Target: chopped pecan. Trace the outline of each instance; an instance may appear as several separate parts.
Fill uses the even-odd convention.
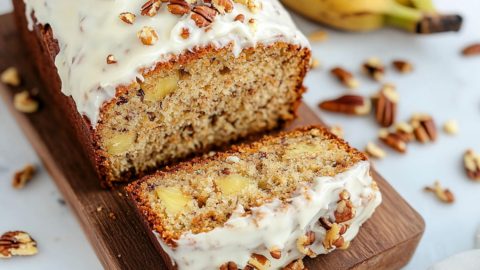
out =
[[[141,15],[145,16],[149,16],[152,17],[156,15],[161,6],[161,1],[159,0],[149,0],[142,5],[141,10]]]
[[[341,83],[351,89],[355,89],[359,86],[359,82],[357,81],[353,75],[353,74],[341,67],[336,67],[331,70],[331,74],[335,76]]]
[[[232,12],[234,5],[232,1],[233,0],[212,0],[212,4],[215,9],[217,9],[218,12],[222,14]]]
[[[245,19],[245,16],[242,14],[238,14],[234,19],[234,21],[239,21],[243,23]]]
[[[471,149],[470,149],[465,152],[464,157],[464,165],[466,172],[467,175],[470,179],[479,181],[480,179],[480,155],[478,155]]]
[[[9,67],[1,73],[0,77],[0,81],[5,84],[12,86],[19,86],[21,82],[20,76],[18,70],[14,67]]]
[[[170,0],[170,3],[167,7],[170,13],[177,15],[184,15],[190,12],[190,6],[186,1],[182,0]]]
[[[247,264],[255,268],[253,269],[260,270],[267,270],[270,268],[271,264],[269,260],[264,256],[260,254],[252,254]]]
[[[469,56],[480,55],[480,43],[475,43],[466,47],[462,50],[462,54],[465,56]]]
[[[405,122],[400,122],[395,125],[396,134],[402,137],[405,142],[409,142],[414,140],[415,138],[413,131],[413,128],[409,123]]]
[[[377,123],[384,127],[388,127],[392,125],[395,121],[397,113],[397,104],[399,99],[399,95],[396,91],[394,86],[390,84],[385,84],[374,99],[375,99],[375,115]]]
[[[296,244],[298,251],[302,253],[311,257],[315,257],[317,255],[308,247],[313,244],[315,240],[315,233],[310,231],[305,234],[300,236],[297,240]]]
[[[144,45],[154,45],[158,40],[158,35],[156,31],[151,27],[147,26],[144,26],[137,34],[138,37]]]
[[[36,171],[36,169],[33,165],[29,164],[26,166],[21,170],[16,172],[12,180],[12,186],[17,189],[21,189],[31,180],[34,175]]]
[[[348,227],[347,225],[340,225],[336,223],[333,223],[330,229],[327,230],[323,243],[323,245],[326,250],[330,250],[335,247],[336,248],[341,248],[345,246],[346,245],[346,241],[344,239],[342,235],[347,231]]]
[[[407,149],[407,142],[403,136],[396,133],[390,132],[386,129],[382,129],[379,133],[379,139],[383,142],[388,146],[400,153],[405,153]]]
[[[394,60],[392,63],[393,66],[398,72],[403,73],[409,73],[413,71],[413,65],[407,61],[403,60]]]
[[[239,3],[244,5],[253,13],[254,13],[258,12],[261,8],[261,4],[259,0],[234,0],[234,2]]]
[[[193,8],[191,18],[196,24],[199,28],[202,28],[207,26],[211,24],[215,18],[216,17],[217,11],[214,9],[208,6],[204,5],[198,5]]]
[[[238,270],[237,264],[235,262],[231,261],[227,263],[226,263],[221,266],[220,266],[219,270]]]
[[[280,249],[278,248],[272,248],[269,252],[271,257],[275,259],[280,259],[282,257],[282,253]]]
[[[15,109],[16,109],[21,112],[26,113],[33,113],[38,111],[39,107],[39,103],[30,93],[30,92],[25,90],[19,93],[15,94],[13,102]]]
[[[38,251],[36,242],[34,241],[28,233],[21,231],[11,231],[3,234],[0,238],[0,258],[10,258],[13,256],[29,256],[37,254]]]
[[[376,81],[382,81],[385,73],[385,68],[381,61],[379,59],[375,58],[369,58],[362,66],[362,71],[368,76]]]
[[[107,64],[116,64],[117,62],[117,61],[114,55],[111,54],[107,56],[106,60]]]
[[[353,115],[365,115],[371,112],[371,104],[370,100],[362,96],[356,95],[345,95],[336,99],[323,101],[318,105],[321,109],[333,112],[348,114]]]
[[[433,187],[425,187],[425,191],[431,192],[434,193],[439,200],[445,203],[453,203],[455,200],[453,193],[448,189],[444,189],[439,182],[440,181],[436,181]]]
[[[302,259],[298,259],[300,260],[296,260],[290,263],[281,270],[307,270],[307,269],[304,264]]]
[[[386,152],[380,147],[374,143],[373,142],[369,142],[366,147],[365,150],[368,156],[379,159],[381,159],[385,158],[386,154]]]
[[[411,119],[411,123],[415,137],[419,142],[423,143],[432,142],[436,140],[437,136],[437,129],[434,121],[432,117],[428,115],[424,114],[415,114]]]
[[[342,223],[350,220],[354,217],[356,212],[350,199],[350,195],[348,191],[346,190],[342,190],[344,191],[340,192],[339,197],[340,198],[337,202],[337,206],[335,212],[334,210],[335,222],[338,223]]]
[[[121,14],[120,12],[119,18],[124,22],[128,24],[133,24],[135,22],[136,16],[135,14],[128,12],[122,12]]]

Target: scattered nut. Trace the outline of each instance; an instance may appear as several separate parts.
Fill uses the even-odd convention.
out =
[[[19,111],[25,113],[33,113],[39,110],[39,105],[38,101],[26,90],[19,93],[15,94],[13,102],[15,108]]]
[[[181,16],[189,13],[190,11],[190,6],[186,1],[182,0],[171,0],[167,7],[170,13]]]
[[[305,234],[300,236],[297,240],[296,244],[298,251],[302,253],[311,257],[315,257],[317,255],[308,247],[311,245],[315,242],[315,233],[313,232],[308,232]]]
[[[224,264],[220,266],[219,270],[238,270],[237,264],[235,262],[231,261],[229,262]]]
[[[409,123],[405,122],[400,122],[395,125],[395,127],[396,133],[402,137],[405,142],[409,142],[414,140],[415,138],[413,131],[413,128]]]
[[[8,85],[13,86],[15,87],[20,85],[21,81],[20,76],[18,70],[14,67],[10,67],[5,70],[4,70],[0,76],[0,81],[5,84]]]
[[[141,15],[146,16],[152,17],[156,15],[161,6],[161,1],[159,0],[149,0],[142,5],[141,11]]]
[[[397,113],[397,104],[399,100],[399,96],[395,89],[395,86],[388,84],[384,84],[375,98],[375,115],[377,123],[384,127],[388,127],[392,125],[395,121]]]
[[[432,117],[428,115],[424,114],[416,114],[412,116],[411,121],[411,125],[412,125],[415,137],[420,143],[424,143],[431,142],[435,141],[437,137],[437,131],[435,123]]]
[[[326,250],[330,250],[334,248],[341,248],[345,246],[345,241],[342,235],[347,231],[346,227],[348,226],[342,226],[336,223],[332,223],[332,224],[331,228],[327,230],[323,243],[323,245]]]
[[[234,19],[234,21],[238,21],[243,23],[245,19],[245,16],[242,14],[238,14]]]
[[[106,60],[107,64],[116,64],[117,62],[116,57],[111,54],[107,56]]]
[[[28,233],[21,231],[11,231],[3,234],[0,238],[0,258],[10,258],[13,256],[29,256],[34,255],[38,253],[37,245],[35,241],[31,237]]]
[[[458,129],[459,130],[457,121],[453,120],[449,120],[444,123],[443,128],[446,133],[450,135],[456,135],[458,133]]]
[[[353,75],[353,74],[341,67],[336,67],[331,70],[331,74],[335,76],[341,83],[351,89],[355,89],[359,86],[359,82],[357,81]]]
[[[384,79],[383,78],[385,73],[385,68],[381,61],[377,58],[369,58],[362,66],[362,70],[365,74],[371,78],[376,81],[380,81]]]
[[[272,258],[276,259],[280,259],[282,257],[282,253],[280,249],[278,248],[273,248],[270,250],[270,254]]]
[[[469,178],[473,180],[480,181],[480,155],[478,155],[471,149],[470,149],[465,152],[464,157],[464,165],[466,173]]]
[[[33,165],[29,164],[28,164],[21,170],[16,172],[14,175],[12,182],[12,186],[17,189],[21,189],[24,188],[27,183],[31,180],[34,175],[36,171],[36,169]]]
[[[386,129],[381,129],[379,132],[379,139],[388,146],[394,150],[400,153],[405,153],[407,149],[407,141],[405,141],[404,137],[400,135],[397,133],[390,132]]]
[[[199,28],[202,28],[208,26],[212,23],[215,18],[217,14],[216,10],[208,6],[204,5],[198,5],[193,8],[191,18]]]
[[[128,12],[122,12],[124,13],[120,13],[119,18],[124,22],[128,24],[133,24],[135,22],[136,16],[135,14]]]
[[[439,200],[445,203],[449,203],[450,204],[454,202],[455,200],[453,193],[448,189],[443,189],[439,182],[440,181],[435,181],[434,186],[432,187],[425,187],[424,190],[429,192],[433,192]]]
[[[462,54],[465,56],[471,56],[480,55],[480,43],[475,43],[466,47],[462,50]]]
[[[370,113],[371,109],[371,104],[370,100],[362,96],[356,95],[345,95],[336,99],[323,101],[319,105],[320,108],[324,110],[334,112],[347,114],[352,115],[365,115]]]
[[[366,147],[365,150],[368,156],[378,159],[382,159],[386,157],[386,152],[381,148],[379,146],[372,142],[369,142]]]
[[[144,26],[137,34],[138,37],[144,45],[154,45],[158,40],[158,35],[157,33],[152,27]]]
[[[407,61],[403,60],[394,60],[392,63],[393,67],[399,72],[405,74],[405,73],[409,73],[413,71],[413,65]]]
[[[215,7],[221,14],[228,13],[232,12],[232,11],[234,7],[233,2],[230,0],[212,0],[213,7]]]
[[[331,126],[329,130],[330,132],[340,138],[343,138],[344,136],[344,131],[342,127],[337,125],[335,126]]]
[[[315,69],[319,67],[320,65],[320,63],[318,59],[316,58],[312,58],[310,66],[311,69]]]
[[[253,13],[254,13],[258,12],[261,8],[261,4],[259,0],[234,0],[234,2],[239,3],[244,5]]]
[[[283,270],[307,270],[307,268],[305,267],[302,259],[300,259],[295,261],[294,261],[289,264],[282,269]]]
[[[270,268],[271,264],[269,260],[264,256],[259,254],[252,254],[247,264],[253,267],[257,270],[267,270]]]
[[[189,29],[187,28],[182,28],[182,31],[180,35],[183,39],[188,39],[190,35]]]
[[[322,42],[328,39],[328,33],[325,31],[316,31],[309,34],[308,39],[312,42]]]
[[[350,220],[354,218],[356,211],[350,199],[350,195],[348,191],[347,190],[343,190],[339,195],[340,199],[341,200],[337,201],[337,206],[335,212],[334,210],[335,222],[338,223],[342,223]]]

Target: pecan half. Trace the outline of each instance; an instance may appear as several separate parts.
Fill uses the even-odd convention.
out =
[[[465,56],[469,56],[480,55],[480,43],[475,43],[466,47],[462,50],[462,54]]]
[[[365,74],[371,78],[376,81],[382,81],[385,73],[385,68],[381,61],[379,59],[375,58],[369,58],[362,66],[362,70]]]
[[[281,270],[307,270],[307,269],[304,264],[302,259],[300,259],[295,261],[294,261],[290,263]]]
[[[247,264],[255,268],[253,269],[260,270],[267,270],[270,268],[271,264],[269,260],[264,256],[260,254],[252,254]]]
[[[238,270],[237,264],[235,262],[229,261],[231,262],[226,263],[221,266],[220,266],[219,270]]]
[[[424,188],[425,191],[434,193],[437,198],[438,199],[443,202],[446,203],[453,203],[455,200],[453,193],[448,189],[443,188],[439,182],[440,181],[436,181],[433,187],[428,187],[428,186]]]
[[[413,131],[413,128],[409,123],[405,122],[400,122],[396,124],[395,123],[395,128],[396,134],[401,136],[405,142],[409,142],[414,140],[415,138]]]
[[[156,15],[161,6],[161,1],[159,0],[149,0],[142,5],[141,10],[141,15],[146,16],[152,17]]]
[[[234,21],[238,21],[243,23],[245,19],[245,16],[242,14],[238,14],[234,19]]]
[[[186,1],[182,0],[170,0],[170,3],[167,7],[170,13],[177,15],[184,15],[190,12],[190,8],[189,4]]]
[[[321,109],[333,112],[342,113],[352,115],[365,115],[371,112],[371,104],[370,100],[362,96],[356,95],[345,95],[336,99],[323,101],[318,105]]]
[[[405,153],[407,149],[407,141],[405,141],[404,137],[398,134],[399,133],[390,132],[386,129],[382,129],[379,133],[379,139],[388,146],[394,150],[401,153]]]
[[[17,189],[21,189],[31,180],[34,175],[36,171],[36,169],[33,165],[29,164],[23,168],[23,169],[16,172],[13,177],[12,182],[12,186]]]
[[[399,99],[399,95],[396,91],[394,86],[390,84],[385,84],[381,89],[375,98],[376,102],[375,102],[375,115],[377,123],[384,127],[388,127],[392,125],[395,121],[397,114],[397,104]]]
[[[392,65],[398,72],[403,73],[409,73],[413,71],[413,65],[409,62],[405,60],[394,60],[392,63]]]
[[[208,6],[204,5],[198,5],[193,8],[191,18],[199,28],[202,28],[207,26],[211,24],[215,18],[217,13],[218,12],[214,9]]]
[[[11,231],[3,234],[0,238],[0,258],[10,258],[13,256],[29,256],[37,254],[38,251],[36,242],[32,239],[28,233],[21,231]]]
[[[212,4],[215,9],[217,9],[218,12],[222,14],[232,12],[234,5],[232,1],[233,0],[212,0]]]
[[[479,181],[480,179],[480,155],[478,155],[471,149],[470,149],[465,152],[464,157],[464,164],[465,170],[467,175],[470,179]]]
[[[119,14],[119,18],[124,22],[128,24],[133,24],[135,22],[136,16],[135,14],[128,12],[123,12]]]
[[[282,257],[282,253],[280,249],[278,248],[274,248],[269,251],[269,252],[272,258],[276,259],[280,259]]]
[[[335,76],[342,84],[351,89],[355,89],[359,86],[359,82],[357,81],[353,75],[353,74],[341,67],[336,67],[331,70],[331,74]]]
[[[411,123],[415,137],[420,143],[424,143],[431,142],[435,141],[437,137],[437,129],[435,123],[433,119],[430,115],[422,114],[414,114],[411,119]]]

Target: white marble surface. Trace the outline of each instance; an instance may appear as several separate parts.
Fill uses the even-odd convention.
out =
[[[458,50],[473,41],[480,41],[480,17],[478,13],[480,2],[471,0],[437,0],[441,9],[461,12],[465,18],[465,24],[461,33],[419,37],[392,30],[386,30],[365,34],[342,33],[329,31],[329,41],[314,45],[314,55],[322,62],[323,68],[311,72],[306,81],[309,91],[304,98],[314,109],[320,100],[347,92],[327,72],[333,65],[341,65],[356,72],[362,83],[358,93],[369,94],[375,92],[379,85],[364,78],[358,72],[360,63],[369,56],[376,56],[386,61],[399,57],[413,61],[416,71],[408,75],[399,75],[389,70],[386,80],[396,83],[401,96],[399,119],[406,119],[414,112],[425,112],[433,114],[439,124],[450,118],[457,119],[460,125],[460,135],[453,137],[441,134],[438,143],[431,145],[411,145],[408,155],[402,156],[389,151],[389,157],[376,163],[377,168],[426,220],[427,229],[413,260],[405,269],[425,269],[432,264],[456,253],[474,248],[476,227],[480,224],[480,209],[477,196],[480,192],[480,183],[474,183],[466,179],[462,169],[461,158],[465,148],[472,147],[480,152],[480,77],[478,71],[480,67],[480,57],[467,59],[461,57]],[[10,177],[14,170],[29,162],[40,163],[37,157],[9,113],[0,101],[0,203],[0,232],[15,229],[20,229],[30,232],[39,242],[40,253],[33,257],[0,261],[0,269],[100,269],[101,267],[74,216],[67,206],[61,205],[58,201],[61,196],[45,170],[41,169],[38,177],[25,190],[17,191],[10,188]],[[339,124],[344,127],[347,139],[356,147],[363,148],[367,142],[375,138],[377,127],[372,118],[351,118],[329,114],[315,109],[329,124]],[[441,205],[429,194],[425,194],[421,189],[437,179],[452,189],[457,197],[455,205]],[[296,17],[297,23],[307,33],[321,28]],[[0,13],[8,11],[11,7],[8,0],[0,0]]]

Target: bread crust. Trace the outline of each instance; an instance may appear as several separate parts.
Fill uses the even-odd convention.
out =
[[[25,5],[23,0],[13,0],[15,15],[19,31],[25,43],[39,73],[54,104],[59,107],[65,112],[68,121],[74,128],[77,139],[81,144],[90,162],[95,169],[103,187],[113,187],[116,182],[125,182],[133,180],[149,172],[131,173],[124,174],[124,179],[115,179],[112,173],[111,165],[108,158],[108,154],[100,148],[100,140],[98,132],[92,126],[88,118],[82,115],[77,111],[75,103],[71,97],[64,95],[61,91],[61,82],[56,68],[54,62],[55,58],[59,51],[58,43],[53,36],[52,29],[47,25],[41,25],[35,24],[34,31],[28,31],[28,24],[25,14]],[[302,95],[306,90],[303,85],[303,79],[308,71],[311,54],[310,50],[299,46],[280,42],[269,46],[287,47],[290,50],[298,52],[298,55],[302,57],[302,66],[301,71],[298,75],[298,80],[295,90],[297,97],[296,101],[292,105],[292,111],[293,115],[297,116],[297,110],[301,102]],[[227,48],[218,49],[208,45],[207,47],[197,48],[191,52],[186,52],[171,59],[170,61],[157,63],[155,67],[149,71],[143,70],[145,77],[178,64],[182,65],[195,60],[209,53],[224,50]],[[131,85],[117,86],[115,98],[103,104],[100,110],[100,116],[112,106],[120,99],[131,91],[136,90],[134,81]],[[283,126],[286,122],[279,119],[279,126]],[[183,159],[170,160],[169,164],[176,162]],[[101,121],[97,124],[97,129],[101,128]],[[31,14],[33,19],[35,20],[34,14]],[[254,50],[254,48],[249,48],[248,50]]]

